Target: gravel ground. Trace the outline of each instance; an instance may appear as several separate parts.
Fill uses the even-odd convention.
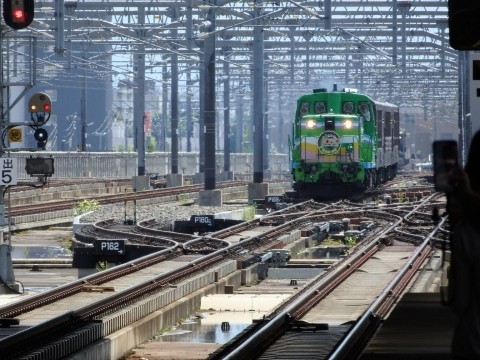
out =
[[[177,220],[189,220],[192,215],[208,215],[237,210],[247,209],[247,203],[238,205],[209,206],[170,204],[149,205],[141,206],[137,205],[137,212],[136,216],[137,222],[140,221],[155,218],[157,222],[167,229]],[[101,206],[96,211],[83,215],[80,220],[81,223],[90,223],[110,219],[121,221],[125,220],[125,206],[123,205],[107,205]],[[127,219],[134,219],[134,211],[133,206],[127,206],[126,215]]]

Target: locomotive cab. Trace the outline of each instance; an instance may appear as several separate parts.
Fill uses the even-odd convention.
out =
[[[375,102],[368,96],[349,89],[328,92],[324,89],[316,89],[313,93],[304,95],[298,98],[290,146],[291,170],[293,177],[293,185],[298,194],[323,198],[336,198],[364,190],[369,187],[377,185],[395,176],[398,159],[398,107],[391,104]]]
[[[295,135],[296,141],[293,157],[301,161],[293,165],[294,177],[304,184],[309,183],[325,184],[341,182],[355,182],[358,172],[363,170],[358,166],[360,154],[361,124],[363,120],[358,116],[351,114],[340,114],[329,113],[318,115],[307,115],[302,117]]]

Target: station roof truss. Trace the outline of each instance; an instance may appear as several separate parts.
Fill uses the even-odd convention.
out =
[[[354,87],[380,101],[425,108],[429,114],[453,120],[457,113],[459,53],[448,45],[448,1],[406,0],[382,0],[264,1],[191,0],[181,1],[77,1],[65,0],[63,9],[55,7],[63,1],[36,1],[35,18],[30,28],[19,31],[8,31],[3,25],[4,52],[16,53],[18,60],[33,63],[36,68],[35,79],[37,84],[65,85],[61,75],[76,69],[84,69],[88,79],[111,76],[113,82],[133,79],[135,71],[135,54],[145,53],[145,79],[160,83],[169,82],[170,62],[173,57],[178,59],[180,91],[198,93],[199,75],[203,60],[202,43],[207,36],[216,36],[216,64],[219,94],[223,78],[228,77],[233,94],[249,93],[253,62],[253,28],[260,25],[264,31],[265,78],[268,82],[270,96],[294,100],[298,95],[320,87],[330,88],[334,82],[341,87]],[[42,55],[32,60],[25,49],[17,46],[21,42],[31,41],[28,36],[35,38],[36,46],[42,49]],[[213,11],[215,15],[215,28],[207,22],[207,14]],[[25,76],[30,83],[31,72],[25,71]]]

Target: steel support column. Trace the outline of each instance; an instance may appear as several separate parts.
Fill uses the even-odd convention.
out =
[[[178,63],[177,46],[172,45],[173,51],[171,54],[171,120],[171,174],[178,174],[178,153],[179,149],[178,118]],[[178,31],[175,26],[171,31],[172,39],[177,39],[178,35]],[[176,13],[177,9],[172,9],[172,22],[176,21],[177,16]]]
[[[215,174],[216,170],[215,153],[216,113],[215,69],[215,15],[214,10],[215,0],[210,0],[209,4],[213,6],[208,9],[207,21],[211,24],[208,30],[210,34],[205,38],[204,45],[204,62],[205,80],[204,117],[205,125],[204,129],[205,149],[205,190],[211,190],[215,189]]]
[[[230,139],[230,70],[229,57],[231,49],[228,47],[224,47],[224,61],[223,68],[224,66],[223,94],[224,116],[224,166],[223,168],[225,172],[230,171],[230,154],[231,150]]]
[[[253,136],[254,168],[253,179],[254,183],[263,183],[263,155],[264,151],[263,147],[264,135],[264,32],[261,19],[257,19],[254,26],[253,43],[253,60],[254,64],[253,73],[253,118],[254,122],[253,129]],[[262,13],[263,0],[256,0],[255,5],[254,14],[256,18],[260,17]]]

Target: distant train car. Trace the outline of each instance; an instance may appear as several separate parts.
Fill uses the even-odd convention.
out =
[[[293,186],[297,196],[306,196],[321,199],[329,199],[352,195],[383,183],[395,177],[398,171],[400,138],[399,107],[388,103],[376,102],[366,95],[357,93],[353,88],[330,92],[325,89],[315,89],[313,93],[304,95],[298,98],[292,135],[289,139],[291,172],[293,176]]]

